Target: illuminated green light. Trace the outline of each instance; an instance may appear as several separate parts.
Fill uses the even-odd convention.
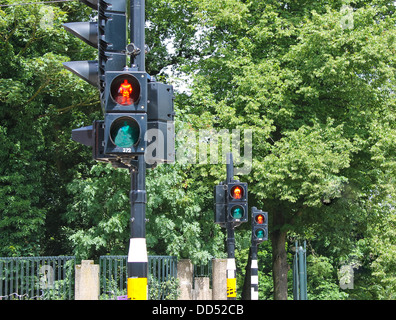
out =
[[[242,207],[240,206],[233,206],[231,210],[231,214],[232,218],[237,219],[241,219],[243,217],[244,211]]]
[[[129,148],[135,145],[139,140],[140,133],[140,129],[138,123],[133,118],[127,117],[122,117],[117,119],[112,123],[110,132],[111,138],[115,144],[119,147],[125,148]]]
[[[265,234],[264,230],[262,229],[257,229],[255,233],[257,238],[264,238]]]

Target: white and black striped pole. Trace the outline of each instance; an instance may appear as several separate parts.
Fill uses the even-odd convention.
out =
[[[251,253],[251,300],[258,300],[258,264],[257,249],[257,245],[256,241],[252,240]]]

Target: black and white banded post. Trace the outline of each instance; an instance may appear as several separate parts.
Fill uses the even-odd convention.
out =
[[[254,241],[252,241],[251,252],[251,300],[258,300],[258,264],[257,247],[257,243]]]

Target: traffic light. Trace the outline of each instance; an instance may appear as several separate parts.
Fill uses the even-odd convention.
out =
[[[261,210],[259,210],[255,207],[252,207],[252,238],[256,243],[260,243],[264,241],[268,240],[268,213]]]
[[[104,120],[95,120],[92,125],[83,127],[76,129],[72,129],[72,139],[75,141],[90,147],[92,147],[92,153],[93,157],[96,161],[105,162],[110,162],[114,168],[121,168],[128,169],[128,166],[122,163],[117,157],[109,155],[104,155],[104,147],[103,143],[104,139]]]
[[[173,86],[157,82],[152,77],[148,83],[147,117],[147,127],[148,131],[147,138],[147,147],[145,155],[146,164],[167,163],[171,163],[175,161],[175,139],[174,116],[174,99]]]
[[[104,96],[105,102],[105,116],[104,131],[105,154],[129,157],[144,153],[146,148],[146,142],[144,138],[147,128],[147,88],[148,76],[146,72],[140,71],[130,70],[126,68],[125,71],[106,71],[105,76],[105,83],[106,83]]]
[[[225,227],[226,219],[226,197],[227,185],[221,184],[214,186],[214,196],[215,200],[214,215],[214,221],[216,224],[220,224],[221,227]]]
[[[105,104],[104,96],[105,86],[105,71],[122,71],[126,64],[126,55],[125,51],[127,39],[126,34],[127,23],[126,22],[126,0],[80,0],[81,2],[98,11],[97,22],[76,22],[66,23],[63,25],[66,30],[93,47],[98,48],[98,59],[94,61],[72,61],[63,63],[64,67],[89,83],[99,89],[102,108]],[[92,147],[94,159],[98,161],[110,162],[116,167],[125,167],[115,155],[106,155],[104,148],[104,121],[94,121],[93,125],[72,130],[72,138],[76,141]]]
[[[222,227],[226,227],[226,223],[230,222],[234,224],[234,226],[238,226],[242,223],[248,220],[247,210],[248,204],[248,196],[247,183],[243,183],[236,181],[227,184],[221,183],[214,187],[214,196],[215,200],[214,215],[214,222]]]
[[[246,222],[248,218],[247,211],[247,195],[248,197],[247,183],[235,182],[231,182],[227,184],[228,195],[227,204],[228,222],[232,222],[238,225],[243,222]]]
[[[94,86],[98,87],[102,95],[104,88],[104,77],[105,71],[112,71],[121,70],[126,64],[126,26],[126,4],[125,0],[80,0],[81,2],[98,11],[97,22],[76,22],[66,23],[63,25],[65,29],[88,44],[93,47],[98,48],[98,60],[92,61],[72,61],[63,63],[64,67]]]

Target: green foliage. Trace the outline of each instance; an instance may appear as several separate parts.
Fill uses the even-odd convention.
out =
[[[347,298],[348,294],[342,291],[339,286],[337,277],[334,276],[337,275],[336,270],[331,262],[329,258],[321,256],[309,255],[307,258],[307,284],[308,292],[307,292],[309,300],[343,300]]]
[[[302,204],[310,207],[321,206],[323,198],[332,199],[340,197],[343,185],[349,180],[338,173],[344,168],[349,167],[350,157],[354,150],[352,143],[346,139],[342,137],[343,131],[341,126],[334,128],[330,125],[321,125],[315,124],[311,127],[303,126],[296,131],[286,133],[284,137],[273,145],[272,151],[265,159],[262,164],[256,166],[256,179],[260,182],[256,186],[262,191],[258,194],[265,198],[276,198],[293,203],[302,198]]]
[[[373,214],[372,200],[380,202],[387,197],[394,198],[394,126],[395,48],[394,8],[385,1],[358,1],[350,4],[353,8],[353,28],[346,28],[341,23],[344,16],[340,1],[335,1],[324,7],[320,2],[307,4],[304,0],[291,3],[244,1],[200,1],[196,15],[205,32],[197,45],[211,53],[189,66],[195,73],[192,93],[185,104],[190,113],[189,118],[197,122],[201,119],[212,119],[209,125],[224,128],[247,127],[254,129],[253,169],[249,177],[249,203],[265,208],[270,213],[270,231],[289,230],[313,241],[313,247],[326,255],[334,266],[345,256],[354,251],[354,244],[362,237],[370,237],[367,217]],[[329,278],[322,280],[329,292],[328,298],[342,298]],[[316,297],[327,298],[317,292]]]
[[[130,184],[127,172],[123,170],[113,170],[111,165],[95,164],[91,168],[89,177],[83,179],[79,173],[78,178],[68,185],[68,192],[74,197],[74,202],[69,205],[65,217],[68,225],[63,228],[64,233],[67,234],[75,253],[79,259],[86,259],[106,254],[117,255],[126,254],[129,235],[129,231],[126,226],[130,215],[129,210],[129,202],[128,191]]]
[[[273,300],[273,289],[272,266],[272,260],[271,247],[269,242],[264,242],[258,246],[258,270],[259,300]],[[250,284],[250,279],[245,279],[247,268],[250,268],[248,261],[249,250],[248,245],[242,245],[240,249],[236,250],[235,254],[237,269],[237,298],[240,299],[242,298],[242,290],[244,286],[244,282],[248,280]],[[244,239],[248,242],[251,241],[248,239]],[[249,286],[248,291],[250,292],[251,288]],[[247,232],[246,237],[250,235]],[[241,243],[240,241],[237,242]]]
[[[149,300],[177,300],[180,294],[179,289],[179,282],[177,278],[170,278],[166,281],[160,282],[151,275],[148,280],[149,294]]]
[[[394,289],[396,285],[395,270],[396,249],[395,236],[395,225],[396,221],[395,216],[395,198],[389,197],[381,203],[377,205],[373,205],[373,215],[370,220],[369,230],[371,237],[368,238],[368,243],[363,243],[371,247],[370,254],[372,258],[369,266],[372,271],[371,276],[374,278],[370,281],[373,285],[374,297],[376,299],[395,299],[395,294]]]
[[[177,300],[180,293],[179,290],[179,284],[178,279],[173,277],[161,282],[157,279],[151,275],[150,275],[148,279],[148,295],[149,300]],[[119,296],[127,296],[127,289],[119,290],[118,285],[114,279],[110,280],[106,279],[107,283],[108,292],[100,295],[99,300],[115,300]]]
[[[148,246],[157,254],[164,252],[169,255],[175,255],[180,258],[189,258],[195,261],[205,261],[209,258],[218,255],[223,249],[223,235],[220,231],[218,226],[214,225],[212,219],[212,205],[213,197],[212,192],[208,192],[206,186],[207,182],[195,178],[191,165],[183,166],[176,164],[171,166],[165,165],[160,166],[153,171],[149,173],[147,182],[148,202],[147,215],[149,219],[147,236]]]
[[[71,126],[91,118],[84,113],[91,113],[93,109],[89,108],[82,111],[77,109],[98,102],[95,92],[81,81],[77,80],[63,68],[61,63],[69,59],[65,54],[71,44],[76,49],[84,47],[77,43],[68,43],[68,37],[61,25],[68,17],[67,13],[58,6],[51,7],[53,16],[52,25],[47,28],[43,23],[45,5],[35,4],[23,6],[13,6],[14,1],[9,1],[10,6],[0,8],[0,49],[2,57],[0,64],[0,140],[3,147],[0,152],[0,170],[1,182],[0,219],[1,241],[6,244],[0,247],[0,255],[37,255],[50,252],[65,253],[66,247],[62,247],[62,238],[59,234],[59,222],[66,203],[70,200],[65,193],[65,185],[71,178],[69,170],[80,160],[74,154],[76,147],[70,140]]]
[[[287,232],[289,242],[296,237],[308,239],[312,253],[309,263],[309,295],[316,299],[394,299],[395,277],[394,221],[396,164],[395,89],[395,19],[393,2],[381,0],[347,2],[352,8],[353,27],[349,28],[341,23],[345,17],[342,1],[318,2],[313,1],[167,0],[147,0],[147,42],[151,50],[147,57],[147,71],[162,81],[169,81],[166,71],[171,70],[187,82],[188,93],[177,93],[175,100],[177,129],[222,129],[249,128],[253,130],[253,166],[250,174],[238,178],[249,183],[249,204],[269,212],[271,236],[279,230]],[[102,118],[97,90],[61,67],[64,61],[95,59],[96,51],[63,29],[60,24],[71,21],[87,21],[93,17],[92,10],[78,1],[53,4],[35,3],[21,6],[14,0],[8,0],[9,7],[0,7],[0,187],[0,256],[74,254],[82,258],[94,258],[101,254],[126,254],[128,244],[129,194],[129,173],[92,161],[89,148],[71,141],[71,129],[91,124],[92,120]],[[225,164],[177,164],[161,165],[147,173],[147,245],[150,253],[172,255],[198,262],[225,255],[225,231],[213,223],[213,186],[225,178]],[[273,285],[271,279],[277,272],[272,269],[270,253],[276,246],[271,240],[259,248],[260,298],[272,298]],[[355,289],[344,293],[337,286],[336,272],[341,261],[358,260]],[[249,244],[249,228],[246,223],[237,229],[239,270],[244,270]],[[242,286],[243,278],[238,278],[238,287]]]
[[[121,290],[122,289],[119,289],[117,281],[111,275],[111,279],[105,279],[106,283],[106,288],[108,288],[107,292],[102,293],[99,297],[99,300],[116,300],[118,296],[126,296],[127,294],[127,289],[125,288]]]

